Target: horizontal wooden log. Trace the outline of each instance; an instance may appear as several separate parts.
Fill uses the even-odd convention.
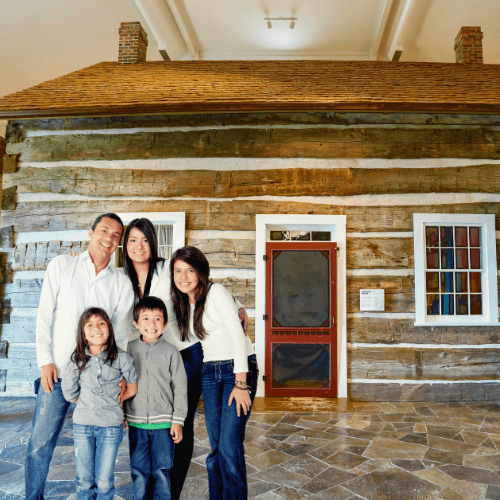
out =
[[[355,269],[364,268],[368,269],[399,268],[411,268],[414,266],[413,245],[413,238],[351,238],[347,240],[346,257],[346,265],[347,269]]]
[[[255,279],[239,279],[237,278],[229,277],[227,278],[222,278],[216,279],[212,278],[212,281],[223,285],[245,308],[255,308]]]
[[[346,215],[347,231],[352,232],[383,231],[413,231],[413,213],[488,214],[496,214],[496,229],[500,231],[500,203],[486,203],[421,206],[341,206],[283,201],[284,202],[252,200],[248,201],[160,200],[112,200],[101,201],[84,201],[23,202],[18,204],[16,211],[2,212],[2,226],[14,225],[17,232],[76,229],[89,229],[96,217],[105,210],[119,213],[134,212],[143,212],[147,218],[147,212],[186,212],[186,230],[255,230],[255,214],[291,214]]]
[[[348,383],[348,398],[352,401],[405,401],[410,402],[415,401],[433,401],[438,402],[461,401],[496,401],[500,400],[500,384],[496,383],[458,383],[448,384],[444,383],[424,384],[399,384],[369,383],[356,383]]]
[[[379,347],[375,346],[352,347],[348,349],[348,377],[358,379],[397,379],[420,380],[463,380],[500,379],[500,372],[499,368],[500,356],[498,349],[445,349],[441,348],[431,349],[426,348],[422,349],[396,346],[390,347]]]
[[[7,382],[29,381],[33,381],[40,376],[40,371],[37,365],[36,356],[36,349],[35,344],[14,344],[9,344],[8,358],[4,359],[0,359],[0,369],[4,369],[7,370]]]
[[[388,276],[378,275],[374,276],[347,276],[347,312],[360,312],[360,289],[384,289],[384,298],[385,312],[415,312],[415,295],[414,293],[415,285],[413,276]]]
[[[353,317],[347,319],[347,342],[395,344],[403,343],[418,344],[445,344],[484,345],[500,343],[500,328],[496,326],[462,326],[440,326],[414,327],[414,319],[373,318],[367,317]]]
[[[36,340],[36,316],[10,316],[10,323],[1,325],[0,338],[6,341],[10,344],[17,343],[34,343]]]
[[[43,280],[41,279],[33,279],[29,280],[14,280],[13,284],[8,284],[3,287],[3,290],[0,289],[0,293],[3,292],[4,298],[11,300],[11,307],[14,308],[18,307],[27,308],[37,308],[39,304],[41,291]]]
[[[31,131],[87,130],[140,128],[157,127],[202,127],[212,126],[229,127],[233,125],[263,125],[267,126],[278,125],[319,125],[323,124],[340,125],[383,124],[448,125],[500,125],[500,115],[472,114],[405,113],[322,112],[307,113],[301,112],[268,112],[266,113],[230,113],[166,115],[148,115],[109,117],[80,117],[44,119],[11,120],[7,126],[6,138],[7,142],[16,142],[16,129],[26,132]]]
[[[97,134],[29,137],[22,142],[7,144],[7,154],[21,154],[21,161],[57,161],[94,159],[117,160],[149,158],[218,157],[343,158],[461,158],[496,159],[500,157],[500,131],[492,127],[474,127],[452,128],[444,126],[421,126],[381,125],[377,127],[353,127],[275,128],[244,128],[212,129],[164,132],[145,132],[121,135]]]
[[[413,266],[413,240],[409,238],[352,238],[347,241],[347,269],[372,268],[407,268]],[[238,268],[255,269],[255,239],[218,239],[188,238],[185,244],[197,247],[205,253],[212,268]],[[55,255],[66,254],[73,251],[80,252],[84,250],[88,244],[87,242],[58,242],[50,242],[51,248],[47,242],[23,244],[15,247],[14,270],[43,270]]]
[[[496,193],[500,191],[500,165],[485,164],[465,167],[431,168],[350,168],[326,169],[310,168],[228,171],[202,170],[176,170],[160,171],[154,170],[83,168],[68,167],[46,168],[22,167],[15,173],[4,175],[4,182],[17,185],[17,193],[52,193],[107,197],[126,196],[152,196],[168,198],[181,196],[226,198],[260,196],[344,196],[421,193]]]

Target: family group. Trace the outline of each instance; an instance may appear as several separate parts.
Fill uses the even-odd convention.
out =
[[[117,214],[107,213],[98,216],[90,230],[88,250],[79,255],[60,255],[50,262],[44,278],[36,326],[37,360],[41,374],[25,466],[26,500],[41,500],[56,442],[70,404],[77,403],[73,416],[77,500],[112,500],[114,496],[114,464],[127,424],[134,499],[179,499],[192,457],[194,440],[194,419],[201,393],[211,452],[206,459],[210,500],[247,499],[246,470],[243,445],[246,425],[257,386],[258,369],[251,342],[246,333],[248,318],[244,309],[222,285],[209,281],[210,269],[206,256],[197,248],[187,246],[176,250],[169,261],[160,256],[155,228],[147,218],[134,219],[128,226],[123,239],[123,270],[117,269],[110,260],[121,240],[124,225]],[[130,341],[132,323],[139,330],[140,338]]]

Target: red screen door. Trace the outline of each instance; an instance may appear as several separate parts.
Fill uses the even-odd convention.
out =
[[[271,242],[266,244],[266,377],[265,390],[266,396],[280,396],[337,397],[336,312],[336,242]]]

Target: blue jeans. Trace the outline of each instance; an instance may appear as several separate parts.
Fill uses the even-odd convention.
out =
[[[174,462],[171,474],[171,490],[173,500],[179,500],[179,499],[192,458],[194,443],[194,419],[201,393],[201,371],[203,363],[203,353],[201,343],[197,342],[189,347],[180,351],[186,372],[188,381],[188,411],[183,428],[183,438],[181,442],[175,445],[174,456]]]
[[[77,500],[114,500],[114,468],[119,446],[123,438],[123,425],[104,427],[74,424],[73,434],[74,438],[76,472]]]
[[[32,432],[29,443],[25,466],[25,488],[26,500],[43,500],[43,492],[55,446],[70,403],[65,400],[61,388],[61,379],[59,379],[50,393],[46,393],[40,383],[32,424]]]
[[[170,479],[173,462],[174,447],[169,428],[150,430],[129,426],[130,469],[133,481],[133,496],[134,500],[152,499],[157,500],[171,500],[171,490]]]
[[[246,423],[250,415],[250,411],[245,415],[237,416],[235,401],[228,407],[228,401],[235,384],[235,376],[233,370],[233,360],[219,361],[204,362],[202,370],[202,391],[206,425],[212,452],[207,457],[206,461],[209,484],[209,500],[246,500],[248,492],[244,451],[244,443]],[[251,387],[250,396],[253,403],[257,386],[258,374],[257,364],[255,355],[248,356],[249,371],[247,375],[247,384]]]

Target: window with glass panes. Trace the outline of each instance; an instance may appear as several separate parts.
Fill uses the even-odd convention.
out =
[[[425,229],[426,259],[426,299],[428,315],[482,315],[482,267],[481,262],[482,246],[481,227],[476,226],[428,225]]]
[[[487,324],[498,323],[498,298],[497,281],[495,219],[494,215],[430,214],[414,214],[416,324]]]

